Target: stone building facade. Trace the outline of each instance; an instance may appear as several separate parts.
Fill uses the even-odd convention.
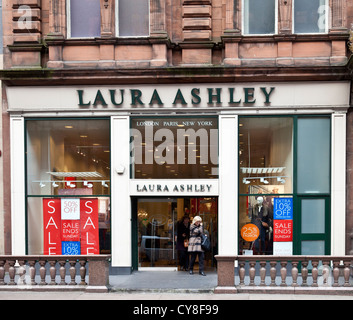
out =
[[[302,0],[276,0],[264,2],[253,0],[88,0],[3,0],[4,51],[2,128],[4,173],[4,228],[4,254],[46,254],[47,240],[45,221],[46,201],[98,199],[100,252],[112,253],[112,266],[121,271],[149,267],[176,266],[176,223],[185,213],[202,215],[213,240],[213,254],[321,254],[344,255],[353,250],[350,237],[352,230],[350,179],[351,145],[351,80],[348,43],[350,26],[353,21],[353,3],[345,0]],[[183,127],[207,134],[207,150],[217,149],[217,154],[202,162],[200,135],[195,141],[196,162],[180,160],[177,155],[186,145],[176,143],[178,130]],[[107,124],[98,125],[98,120],[109,124],[104,143],[82,144],[86,136],[82,128],[92,126],[91,135],[102,133]],[[275,227],[275,207],[284,205],[284,198],[290,211],[287,227]],[[73,134],[60,141],[59,121],[67,122],[66,129],[80,127],[80,141],[74,141]],[[259,199],[268,212],[259,226],[251,215]],[[255,224],[261,236],[250,241],[243,230]],[[289,232],[291,236],[287,241],[273,241],[275,233]],[[153,149],[147,150],[147,127],[152,127]],[[319,168],[311,166],[310,159],[329,159]],[[80,160],[69,149],[69,145],[82,155],[86,160]],[[306,135],[319,150],[305,146]],[[83,254],[83,228],[77,240]],[[105,144],[105,157],[94,152]],[[85,164],[88,153],[96,165]],[[176,149],[171,160],[167,157],[170,148]],[[166,129],[164,137],[156,138],[158,131]],[[166,142],[168,134],[172,136],[167,147],[159,142]],[[213,257],[207,256],[209,267],[214,265]],[[166,240],[164,247],[167,257],[163,257],[161,243]],[[152,163],[148,162],[148,152],[153,152]],[[56,243],[63,254],[65,244]],[[212,141],[212,130],[217,130],[217,137]],[[158,154],[158,148],[165,146],[164,153]],[[50,126],[39,133],[36,128]],[[135,163],[141,151],[141,163]],[[135,139],[129,133],[137,131]],[[140,145],[135,142],[138,136],[141,140]],[[158,211],[158,218],[150,216]],[[66,242],[58,235],[58,242]]]

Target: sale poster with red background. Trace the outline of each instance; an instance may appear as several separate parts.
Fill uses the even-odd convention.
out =
[[[77,255],[75,254],[92,255],[99,254],[99,235],[98,212],[98,199],[77,199],[64,198],[60,199],[43,199],[43,208],[44,246],[43,250],[44,255]]]

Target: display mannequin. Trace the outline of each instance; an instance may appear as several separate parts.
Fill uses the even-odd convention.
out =
[[[254,248],[254,254],[265,254],[265,248],[266,232],[269,227],[269,213],[267,205],[264,204],[264,198],[260,195],[256,200],[256,204],[252,207],[250,207],[249,212],[249,218],[251,219],[251,223],[255,224],[259,229],[260,233],[259,238],[255,240],[253,250]]]

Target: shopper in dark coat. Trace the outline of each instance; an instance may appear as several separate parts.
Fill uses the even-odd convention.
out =
[[[180,269],[183,270],[187,271],[189,266],[189,262],[188,245],[190,234],[190,225],[189,221],[191,220],[189,218],[186,214],[178,224],[177,227],[177,248],[178,252]]]
[[[196,258],[198,255],[199,263],[199,274],[205,276],[204,269],[204,252],[201,247],[201,236],[204,232],[202,222],[202,218],[198,216],[196,216],[193,220],[193,221],[190,227],[190,235],[188,251],[190,254],[190,265],[189,270],[190,274],[193,274],[193,269]]]

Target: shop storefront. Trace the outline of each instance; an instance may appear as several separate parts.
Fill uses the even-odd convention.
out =
[[[112,254],[112,266],[124,271],[146,268],[176,268],[178,264],[177,226],[186,213],[189,217],[200,215],[211,238],[212,250],[205,256],[208,267],[215,268],[214,255],[257,254],[289,255],[294,254],[345,254],[346,197],[345,193],[346,113],[349,106],[350,82],[280,82],[274,83],[199,84],[63,87],[7,87],[8,110],[11,118],[11,135],[12,223],[12,254]]]

